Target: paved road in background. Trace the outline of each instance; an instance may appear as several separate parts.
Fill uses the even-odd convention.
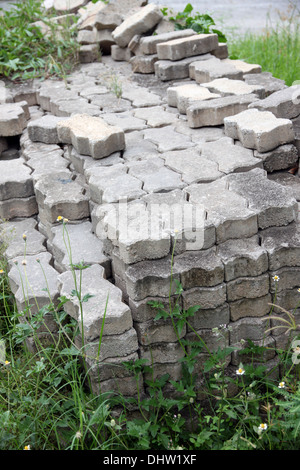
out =
[[[262,31],[266,26],[267,20],[269,14],[274,26],[279,19],[277,11],[283,12],[287,12],[289,6],[291,2],[288,0],[274,0],[270,1],[262,0],[149,0],[153,3],[171,8],[177,11],[182,11],[188,2],[194,6],[194,11],[211,14],[217,25],[225,31],[230,31],[233,27],[237,28],[237,31],[242,33],[246,30],[250,30],[254,32]],[[294,0],[295,3],[299,4],[299,0]]]
[[[266,26],[268,14],[275,25],[279,17],[277,11],[286,12],[291,2],[290,0],[213,0],[150,0],[148,1],[162,6],[166,6],[175,11],[182,11],[188,2],[194,6],[194,11],[201,13],[209,13],[214,19],[218,27],[226,32],[231,32],[233,28],[242,33],[247,30],[258,32],[263,30]],[[13,0],[0,0],[0,8],[8,9]],[[300,3],[299,0],[293,0],[294,3]]]

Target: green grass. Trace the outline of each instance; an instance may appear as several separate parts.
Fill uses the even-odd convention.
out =
[[[240,59],[250,63],[255,63],[262,66],[262,71],[271,72],[274,77],[284,80],[287,86],[291,86],[295,81],[300,80],[300,12],[296,4],[291,4],[287,17],[281,14],[277,24],[273,25],[268,21],[265,32],[261,34],[246,33],[245,35],[234,36],[234,38],[228,38],[229,57],[233,59]]]

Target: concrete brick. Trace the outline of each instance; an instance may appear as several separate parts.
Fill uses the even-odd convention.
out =
[[[300,115],[300,85],[295,85],[275,92],[266,98],[250,105],[249,108],[255,108],[262,111],[267,111],[273,113],[277,118],[281,118],[290,119],[295,118]]]
[[[284,80],[281,80],[272,76],[271,72],[263,72],[257,73],[244,74],[244,78],[245,82],[251,85],[259,85],[265,88],[265,97],[267,97],[271,94],[282,89],[286,88]]]
[[[252,299],[243,299],[233,302],[229,302],[231,320],[236,321],[242,318],[247,317],[262,317],[266,316],[269,312],[271,308],[269,304],[272,302],[272,298],[270,294],[260,297]]]
[[[225,134],[232,138],[240,140],[244,147],[256,149],[260,152],[267,152],[276,148],[280,145],[293,142],[294,138],[294,133],[292,123],[290,120],[276,118],[270,111],[259,111],[256,109],[249,109],[234,116],[224,118],[224,126]]]
[[[225,78],[219,78],[213,80],[206,83],[201,83],[201,86],[208,88],[212,92],[219,94],[224,97],[225,96],[235,95],[239,96],[251,94],[254,94],[258,96],[258,98],[264,98],[265,94],[263,86],[257,85],[251,85],[246,83],[242,80]]]
[[[59,141],[65,143],[72,144],[79,154],[90,155],[94,158],[103,158],[117,151],[123,150],[125,146],[124,134],[123,130],[115,126],[110,126],[103,121],[102,119],[82,114],[77,114],[66,120],[63,120],[57,123],[57,129]]]
[[[4,256],[8,260],[24,256],[25,250],[26,250],[27,255],[35,255],[46,251],[46,242],[45,238],[37,229],[37,221],[33,218],[29,218],[21,221],[5,222],[0,226],[0,238],[5,248]],[[26,247],[23,237],[24,234],[26,237]]]
[[[83,64],[85,63],[89,63],[96,62],[100,59],[101,56],[100,51],[99,44],[96,43],[94,44],[81,45],[79,49],[79,62]]]
[[[26,102],[23,101],[18,103],[10,103],[0,104],[0,137],[7,137],[12,136],[21,135],[23,131],[27,125],[27,117],[29,120],[28,109],[27,111],[24,109],[25,105],[29,108]]]
[[[146,74],[153,74],[155,71],[154,65],[158,58],[156,54],[152,55],[146,56],[137,55],[133,57],[129,61],[132,67],[132,71],[135,73]]]
[[[154,107],[138,108],[133,111],[134,116],[145,121],[146,121],[148,127],[161,127],[172,124],[178,121],[176,114],[166,111],[163,106],[152,106]]]
[[[187,57],[177,61],[165,60],[159,60],[155,63],[154,67],[155,71],[155,76],[162,81],[166,81],[182,79],[189,77],[189,67],[192,62],[211,59],[213,56],[209,53],[207,54],[202,54],[198,56]]]
[[[271,173],[275,171],[287,169],[297,165],[299,158],[297,148],[292,144],[284,144],[268,152],[261,153],[256,150],[254,152],[254,157],[262,159],[263,167],[266,171]]]
[[[201,102],[193,103],[187,108],[186,112],[189,126],[192,128],[199,128],[207,126],[219,126],[223,124],[226,117],[235,115],[248,109],[248,105],[256,100],[256,95],[252,94],[245,94],[247,95],[235,96],[228,96]]]
[[[95,264],[82,271],[81,275],[79,271],[76,271],[76,275],[78,286],[81,278],[81,300],[86,295],[92,296],[85,302],[81,302],[82,306],[82,310],[77,296],[71,296],[69,301],[65,305],[65,309],[67,313],[78,321],[78,325],[82,334],[81,324],[83,325],[84,341],[93,341],[100,337],[102,327],[104,321],[103,336],[119,335],[124,333],[132,328],[132,322],[131,313],[129,307],[122,302],[122,293],[118,288],[108,281],[103,278],[104,270],[101,266]],[[61,296],[69,297],[71,292],[74,288],[74,278],[71,271],[67,271],[58,276],[58,283]]]
[[[190,77],[194,79],[198,84],[206,83],[218,79],[222,78],[226,78],[234,80],[242,80],[243,74],[241,70],[237,69],[234,65],[229,62],[218,59],[219,58],[213,57],[215,58],[202,62],[197,62],[190,65]]]
[[[258,318],[246,317],[231,323],[230,340],[230,344],[234,344],[238,343],[242,340],[246,340],[257,341],[261,340],[268,336],[271,333],[266,333],[266,331],[270,326],[270,320],[268,317]]]
[[[128,17],[114,30],[112,34],[113,38],[117,44],[121,47],[126,47],[132,38],[136,34],[141,34],[145,33],[155,27],[159,22],[162,18],[162,14],[158,6],[153,4],[149,4],[132,15]]]
[[[59,117],[48,114],[40,118],[28,123],[28,126],[27,126],[29,138],[34,142],[36,141],[41,142],[48,144],[58,144],[59,142],[57,131],[57,123],[63,120]]]
[[[249,209],[255,211],[258,215],[258,224],[259,228],[264,229],[271,226],[276,226],[287,225],[291,222],[297,219],[298,211],[298,205],[296,200],[294,199],[293,194],[289,188],[284,187],[266,178],[266,171],[257,168],[245,173],[228,175],[229,189],[242,196],[247,199]]]
[[[242,60],[234,60],[227,58],[226,58],[222,61],[224,64],[228,64],[233,66],[238,70],[242,72],[242,75],[249,74],[260,74],[262,69],[260,65],[256,64],[250,64]]]
[[[156,144],[159,152],[166,152],[174,150],[182,150],[193,147],[195,145],[189,137],[181,135],[175,131],[173,126],[166,126],[162,128],[157,128],[147,129],[143,131],[144,139],[148,140]],[[166,136],[168,137],[166,140]]]
[[[8,200],[14,198],[27,198],[34,195],[33,181],[31,175],[31,169],[26,166],[24,159],[20,158],[15,160],[5,161],[0,161],[0,201]]]
[[[138,322],[133,324],[137,332],[137,336],[140,344],[151,345],[157,343],[169,343],[176,342],[178,338],[173,326],[171,319],[163,320],[159,320],[144,322]],[[180,338],[184,338],[186,331],[186,327],[184,326],[180,334]]]
[[[272,271],[276,271],[282,267],[300,267],[300,237],[299,224],[293,223],[285,227],[274,227],[261,231],[261,243],[263,248],[267,251],[269,259],[269,269]]]
[[[14,198],[3,201],[0,202],[0,218],[6,220],[10,220],[15,218],[32,217],[38,213],[38,208],[35,196],[31,196],[26,198]]]
[[[218,38],[216,34],[198,34],[193,36],[185,38],[174,39],[166,42],[157,44],[157,55],[160,60],[170,60],[174,61],[183,59],[183,58],[195,56],[202,54],[205,54],[217,48],[218,46]]]
[[[227,285],[227,299],[229,302],[246,298],[254,298],[261,297],[269,293],[269,278],[268,274],[264,274],[256,277],[245,277],[239,278],[229,282]]]
[[[266,249],[259,244],[258,237],[254,237],[237,240],[228,240],[227,242],[223,243],[218,246],[218,254],[224,265],[225,275],[225,279],[227,282],[243,276],[259,276],[268,270],[268,254]]]
[[[271,293],[286,291],[286,290],[298,288],[300,285],[300,269],[297,267],[285,267],[278,269],[269,273],[270,279],[270,289]],[[275,281],[274,278],[275,275],[279,277],[279,281]]]
[[[172,40],[186,37],[190,37],[197,34],[196,32],[191,29],[184,29],[186,30],[172,31],[152,36],[141,37],[140,44],[141,53],[147,55],[157,54],[157,44],[158,44]]]
[[[183,298],[183,308],[186,310],[190,308],[190,307],[199,306],[203,309],[212,309],[222,306],[226,301],[226,287],[225,283],[223,283],[213,287],[199,287],[193,288],[183,292],[182,296]]]
[[[186,85],[170,87],[167,91],[168,103],[169,106],[173,106],[178,108],[178,110],[181,114],[185,114],[188,107],[196,102],[200,101],[200,102],[220,97],[221,96],[210,92],[206,89],[200,86],[193,84],[188,84]]]
[[[127,62],[133,57],[133,53],[127,48],[128,47],[122,48],[114,43],[111,47],[111,57],[112,57],[114,61],[127,61]]]

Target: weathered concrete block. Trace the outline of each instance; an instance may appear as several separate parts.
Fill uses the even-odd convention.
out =
[[[166,42],[157,44],[157,55],[160,60],[170,60],[174,61],[182,59],[188,57],[196,56],[201,54],[205,54],[217,48],[218,46],[218,36],[215,34],[199,34],[185,38],[174,39]]]
[[[171,343],[164,343],[152,345],[148,347],[145,345],[144,347],[140,347],[140,352],[141,356],[140,357],[149,361],[149,364],[171,364],[178,363],[184,356],[184,352],[182,348],[178,342]]]
[[[258,98],[264,98],[265,94],[263,87],[258,85],[250,85],[246,83],[242,80],[225,78],[218,78],[206,83],[201,83],[201,86],[208,88],[212,92],[219,94],[223,97],[233,95],[241,96],[243,95],[254,94],[258,96]]]
[[[271,173],[275,171],[287,169],[297,165],[299,158],[298,152],[296,147],[292,144],[284,144],[268,152],[261,153],[256,150],[254,152],[254,156],[262,160],[263,167],[266,171]]]
[[[294,197],[299,203],[300,199],[300,190],[299,179],[298,175],[294,175],[288,172],[280,172],[282,171],[268,174],[268,178],[273,181],[277,183],[287,187],[291,190]]]
[[[84,222],[79,224],[70,224],[65,228],[61,225],[52,228],[52,239],[50,244],[48,240],[48,248],[52,253],[55,259],[56,266],[60,268],[60,272],[62,272],[70,269],[71,262],[74,266],[76,270],[76,265],[83,263],[86,265],[98,264],[104,268],[106,278],[111,278],[111,272],[110,261],[103,252],[103,242],[95,236],[91,231],[91,222]]]
[[[27,102],[22,101],[18,103],[10,103],[0,104],[0,137],[7,137],[12,136],[21,135],[23,131],[27,125],[27,119],[29,119],[28,107]]]
[[[271,94],[282,89],[286,88],[284,80],[281,80],[272,76],[271,72],[262,72],[260,73],[255,73],[245,74],[243,78],[244,78],[245,82],[251,85],[259,85],[265,88],[265,97],[267,97]]]
[[[48,175],[44,175],[39,178],[35,185],[35,190],[36,198],[39,208],[40,215],[42,223],[48,223],[52,224],[57,221],[57,217],[61,216],[72,221],[79,220],[89,217],[89,211],[88,198],[82,186],[71,178],[71,173],[62,172],[56,174]]]
[[[270,279],[270,289],[271,293],[286,291],[286,290],[298,288],[300,284],[300,271],[299,267],[283,267],[269,273]],[[279,280],[277,282],[275,276],[279,276]]]
[[[300,233],[299,224],[293,223],[285,227],[273,227],[261,232],[262,247],[267,251],[269,259],[269,269],[274,272],[282,267],[300,267]]]
[[[235,96],[228,96],[202,102],[201,101],[192,103],[186,110],[188,123],[191,128],[198,128],[208,126],[218,126],[223,125],[225,117],[232,116],[248,109],[248,105],[256,100],[256,95],[252,94],[245,94],[247,95]]]
[[[137,352],[138,350],[138,344],[136,332],[134,328],[130,328],[130,329],[121,334],[117,334],[103,335],[102,337],[100,351],[99,350],[99,340],[95,339],[95,341],[85,344],[84,350],[87,357],[91,360],[97,359],[101,362],[112,358],[125,357]],[[80,348],[82,347],[82,339],[78,335],[75,340],[75,344]]]
[[[143,182],[143,190],[149,192],[148,193],[174,190],[178,188],[183,188],[184,184],[182,183],[180,175],[172,170],[165,167],[163,159],[159,158],[152,158],[151,160],[144,162],[133,162],[129,164],[129,174],[139,179]]]
[[[226,135],[232,138],[240,140],[244,147],[256,149],[260,152],[267,152],[283,144],[293,142],[294,138],[294,133],[292,123],[290,120],[276,118],[270,111],[259,111],[256,109],[249,109],[234,116],[226,117],[224,120],[224,129]]]
[[[260,74],[262,69],[260,65],[256,64],[250,64],[242,60],[234,60],[227,58],[222,61],[224,65],[225,64],[228,64],[233,66],[238,70],[242,72],[242,75],[247,74]]]
[[[123,48],[115,44],[111,46],[111,56],[113,60],[118,61],[127,61],[127,62],[133,57],[133,53],[127,47]]]
[[[258,229],[257,222],[257,213],[252,209],[248,208],[247,199],[228,189],[225,182],[228,177],[222,178],[211,183],[198,185],[194,184],[184,189],[190,196],[189,202],[193,203],[202,204],[207,214],[206,222],[216,226],[216,240],[218,244],[232,238],[238,238],[249,237],[257,233]]]
[[[84,45],[80,46],[79,51],[79,62],[82,63],[90,63],[98,61],[100,58],[100,52],[99,45],[97,44],[87,44],[89,45]]]
[[[264,274],[257,277],[247,277],[239,278],[229,282],[227,285],[227,299],[229,302],[246,298],[254,298],[261,297],[269,293],[269,278],[268,274]]]
[[[122,15],[115,10],[111,8],[110,10],[108,4],[104,9],[100,10],[96,15],[95,20],[95,26],[97,30],[101,30],[106,29],[113,30],[119,26],[122,23],[123,19]]]
[[[151,320],[147,322],[140,322],[134,323],[134,328],[136,329],[137,333],[138,340],[140,344],[151,345],[157,343],[172,343],[176,342],[178,338],[174,329],[171,319],[156,320],[156,321]],[[186,333],[186,327],[184,326],[180,334],[180,338],[184,337]]]
[[[129,298],[129,306],[131,310],[134,323],[135,322],[144,322],[153,321],[157,314],[158,310],[150,305],[150,302],[158,302],[163,305],[164,310],[170,313],[170,309],[174,309],[175,303],[182,308],[182,304],[181,299],[178,299],[177,296],[174,296],[170,298],[156,297],[148,297],[139,301],[135,301]]]
[[[244,147],[232,144],[231,140],[225,137],[213,142],[207,142],[199,145],[201,152],[201,156],[216,163],[219,171],[226,174],[250,170],[257,167],[262,168],[263,166],[261,160],[253,156],[253,151],[249,149],[245,149]],[[225,154],[227,158],[223,158]]]
[[[259,364],[259,363],[263,363],[264,365],[269,363],[273,360],[278,358],[275,348],[275,340],[272,336],[268,336],[261,340],[257,341],[253,341],[254,346],[263,347],[262,352],[244,354],[241,351],[248,346],[247,341],[243,346],[239,346],[236,350],[233,351],[231,361],[232,364],[238,367],[241,362],[244,364],[253,364],[254,361]]]
[[[32,141],[36,141],[45,143],[50,144],[55,144],[59,143],[57,131],[57,123],[63,120],[62,118],[48,114],[40,118],[33,121],[29,122],[27,128],[29,137]]]
[[[36,255],[47,250],[45,246],[46,242],[45,238],[37,229],[37,221],[33,218],[29,218],[24,220],[11,222],[4,222],[0,227],[0,238],[5,248],[4,256],[8,260],[24,256],[25,250],[27,255]],[[26,238],[26,247],[25,244],[24,235]]]
[[[15,218],[32,217],[38,213],[38,208],[35,196],[31,196],[26,198],[14,198],[3,201],[0,202],[0,218],[6,220],[10,220]]]
[[[122,97],[127,100],[131,101],[133,107],[139,108],[140,107],[147,107],[161,105],[162,101],[159,95],[150,91],[145,87],[129,85],[125,85],[122,89]]]
[[[139,108],[133,111],[134,116],[145,121],[146,121],[148,127],[161,127],[172,124],[178,122],[177,115],[173,113],[166,111],[163,106],[152,106],[154,107]],[[141,148],[144,143],[145,142],[141,141]]]
[[[199,306],[203,309],[212,309],[222,306],[226,301],[226,287],[225,283],[223,283],[213,287],[199,287],[193,288],[183,292],[183,308],[186,310],[191,307],[195,306]]]
[[[124,333],[132,328],[132,321],[130,309],[122,301],[122,293],[118,288],[108,281],[103,278],[104,270],[101,266],[95,264],[80,272],[76,271],[77,284],[79,281],[79,276],[81,276],[81,308],[80,301],[77,296],[71,296],[69,301],[65,305],[66,312],[72,317],[78,320],[79,327],[81,332],[84,336],[85,341],[90,342],[100,337],[102,326],[104,336],[111,335],[119,335]],[[58,276],[58,283],[61,296],[69,297],[71,292],[74,287],[74,278],[71,271],[67,271]],[[90,296],[87,301],[82,302],[83,296]],[[81,327],[83,324],[83,334]]]
[[[162,153],[174,150],[183,150],[189,148],[196,146],[195,145],[188,136],[184,136],[175,131],[173,126],[166,126],[162,128],[157,128],[147,129],[143,131],[144,139],[148,140],[156,144],[159,152],[163,152]],[[166,134],[169,137],[166,140]]]
[[[147,74],[151,74],[155,72],[154,64],[158,59],[157,55],[155,54],[153,55],[145,56],[137,55],[133,57],[129,61],[132,67],[132,71],[135,73]]]
[[[26,166],[24,160],[21,158],[8,161],[0,161],[0,201],[8,200],[14,198],[27,198],[34,195],[33,181],[31,175],[31,169]]]
[[[119,128],[110,126],[101,119],[96,117],[82,114],[72,115],[70,119],[64,120],[57,123],[57,131],[60,142],[65,143],[72,144],[79,153],[85,155],[90,155],[94,158],[103,158],[117,151],[124,149],[125,145],[124,132]]]
[[[184,29],[186,30],[172,31],[152,36],[141,37],[140,44],[141,53],[147,55],[157,54],[157,45],[168,41],[181,38],[190,37],[197,34],[194,30],[190,29]]]
[[[208,54],[204,54],[197,56],[187,57],[177,61],[165,60],[159,60],[155,63],[154,67],[155,71],[155,76],[162,81],[167,81],[188,78],[189,76],[189,67],[191,63],[196,61],[203,60],[208,60],[213,57],[209,52]]]
[[[57,271],[50,265],[52,258],[51,253],[43,252],[38,254],[38,257],[34,255],[32,256],[20,257],[10,261],[9,283],[16,300],[18,310],[21,314],[28,306],[31,314],[35,314],[43,307],[50,305],[51,301],[55,305],[58,301],[59,291],[57,285]],[[52,312],[49,316],[51,319],[52,331],[57,328]],[[30,312],[24,312],[25,317]],[[49,324],[45,317],[45,323]]]
[[[298,205],[296,200],[294,199],[292,191],[268,179],[264,170],[257,168],[245,173],[233,174],[228,176],[229,189],[242,196],[247,198],[249,208],[255,211],[258,215],[258,226],[262,229],[272,226],[288,225],[292,221],[297,220],[298,210]]]
[[[268,270],[268,254],[266,249],[259,245],[258,237],[254,237],[237,240],[229,240],[223,243],[218,246],[218,254],[224,265],[225,281],[228,281],[245,276],[259,276]]]
[[[186,84],[188,85],[176,86],[168,88],[167,93],[168,105],[171,106],[177,107],[179,112],[182,114],[186,114],[186,111],[188,107],[198,101],[203,102],[204,100],[208,100],[221,97],[218,95],[210,92],[206,89],[200,86],[193,84]]]
[[[175,271],[180,273],[181,283],[184,289],[190,289],[196,287],[211,287],[220,284],[224,281],[224,267],[219,257],[217,256],[215,248],[211,248],[211,249],[198,252],[187,252],[181,255],[174,257],[174,267]]]
[[[228,303],[224,303],[223,305],[216,307],[212,309],[205,309],[201,308],[196,312],[195,312],[194,316],[189,318],[189,323],[194,330],[218,328],[221,325],[227,325],[230,320],[230,315]],[[189,325],[186,330],[190,331]]]
[[[271,308],[270,303],[272,302],[272,298],[270,294],[260,297],[252,299],[243,299],[233,302],[229,302],[231,320],[236,321],[242,318],[247,317],[262,317],[266,316],[269,312]]]
[[[246,317],[231,323],[230,340],[230,344],[234,344],[238,343],[242,340],[250,339],[252,341],[257,341],[261,340],[270,335],[270,332],[266,334],[266,330],[270,327],[270,320],[268,317],[258,318]]]
[[[207,183],[215,180],[223,176],[223,172],[219,171],[217,163],[211,161],[204,156],[200,155],[199,149],[191,148],[188,153],[184,150],[167,152],[162,154],[162,158],[164,158],[166,166],[180,173],[184,182],[188,184],[199,183]]]
[[[211,54],[220,59],[226,59],[228,56],[228,47],[226,43],[219,43],[217,48],[212,51],[211,50]]]
[[[255,108],[262,111],[268,111],[274,114],[277,118],[281,118],[290,119],[295,118],[300,115],[300,85],[295,85],[275,92],[266,98],[250,105],[249,104],[249,108]]]
[[[240,80],[244,77],[242,71],[238,70],[234,65],[229,62],[223,61],[215,57],[211,59],[206,61],[198,62],[191,64],[190,69],[190,77],[196,80],[196,82],[200,84],[209,82],[218,79],[222,78],[226,78],[234,80]]]
[[[88,3],[88,0],[54,0],[54,9],[59,13],[63,14],[67,12],[70,13],[74,13],[76,12],[82,7]]]
[[[158,6],[153,4],[149,4],[134,14],[127,18],[114,30],[112,34],[113,38],[117,44],[121,47],[126,47],[132,38],[136,34],[142,34],[150,30],[156,26],[162,18],[163,16]]]

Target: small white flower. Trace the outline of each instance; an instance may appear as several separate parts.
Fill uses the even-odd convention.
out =
[[[192,405],[194,403],[194,399],[191,397],[189,400],[189,401]]]
[[[285,382],[283,381],[279,383],[278,388],[282,388],[280,389],[285,388]]]
[[[116,424],[115,420],[113,418],[110,423],[113,428]]]
[[[277,282],[280,280],[279,276],[278,275],[274,275],[273,278],[274,281]]]
[[[239,375],[243,375],[245,372],[244,368],[242,367],[238,367],[240,368],[236,370],[236,374]]]
[[[267,424],[263,423],[261,423],[258,428],[259,431],[263,431],[267,430],[268,427]]]
[[[82,433],[79,431],[77,431],[75,435],[75,438],[79,440],[82,438]]]

